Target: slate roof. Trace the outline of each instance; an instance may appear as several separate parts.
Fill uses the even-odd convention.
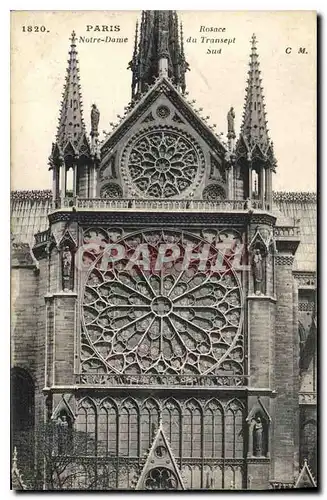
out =
[[[273,195],[273,211],[277,217],[277,221],[279,225],[288,225],[297,220],[300,226],[300,232],[301,242],[296,253],[294,265],[294,270],[315,272],[316,268],[316,233],[317,229],[316,214],[316,194],[307,192],[275,192]],[[51,209],[51,203],[52,197],[51,190],[34,190],[30,191],[12,191],[11,196],[11,230],[15,241],[34,244],[34,234],[40,231],[46,230],[48,226],[48,220],[47,216]]]

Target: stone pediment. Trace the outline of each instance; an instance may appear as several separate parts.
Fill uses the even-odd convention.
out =
[[[177,89],[167,79],[163,77],[156,82],[141,98],[137,103],[128,107],[125,115],[104,142],[101,147],[101,156],[103,160],[107,155],[132,127],[139,121],[145,121],[154,124],[160,116],[153,116],[154,120],[151,120],[150,109],[153,104],[162,97],[166,98],[173,106],[175,111],[172,115],[172,120],[177,126],[186,123],[197,132],[213,151],[220,156],[224,157],[227,150],[227,148],[219,139],[205,121],[198,114],[193,107]]]
[[[161,425],[160,425],[151,447],[135,488],[137,490],[164,490],[185,490],[181,474],[180,472],[168,441],[165,435]]]

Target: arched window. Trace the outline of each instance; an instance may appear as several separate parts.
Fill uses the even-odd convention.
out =
[[[128,399],[123,403],[119,413],[119,454],[125,456],[138,456],[139,452],[138,447],[138,409],[136,403],[132,399]]]
[[[173,452],[176,457],[180,457],[180,450],[181,428],[181,413],[179,405],[173,399],[169,399],[169,400],[165,402],[162,413],[163,428],[166,435],[170,443]]]
[[[213,400],[208,403],[205,408],[204,413],[204,456],[210,458],[216,457],[220,458],[223,457],[223,420],[224,416],[222,407],[218,401]]]
[[[225,458],[242,458],[243,456],[243,407],[239,401],[234,400],[227,405],[225,415],[225,431],[224,435],[225,449]]]
[[[100,405],[98,421],[98,453],[113,456],[117,456],[117,409],[113,401],[109,399],[105,399]]]
[[[88,398],[81,400],[79,405],[77,419],[77,430],[80,434],[80,439],[84,440],[85,452],[86,455],[91,455],[95,454],[96,450],[97,435],[96,416],[96,409],[94,403]]]
[[[189,400],[185,405],[183,412],[183,455],[186,457],[200,457],[202,454],[202,441],[201,437],[202,423],[202,416],[201,409],[198,403],[194,400]]]
[[[156,404],[153,400],[146,400],[141,410],[141,452],[142,454],[147,451],[150,447],[152,443],[159,425],[159,410]]]

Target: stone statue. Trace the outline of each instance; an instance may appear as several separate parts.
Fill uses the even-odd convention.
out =
[[[58,416],[58,417],[56,421],[57,431],[58,449],[58,453],[60,454],[64,453],[68,438],[68,430],[69,426],[66,415],[62,414],[64,415]]]
[[[263,261],[261,253],[259,248],[258,247],[255,251],[252,262],[253,269],[254,285],[254,290],[257,295],[259,295],[262,293],[263,275]]]
[[[100,116],[100,113],[96,105],[97,104],[92,104],[91,115],[91,135],[96,136],[98,136],[98,128]]]
[[[234,109],[235,108],[231,107],[227,115],[228,129],[228,134],[235,136],[235,123],[234,125],[235,115]]]
[[[263,424],[262,424],[260,416],[256,416],[254,425],[253,430],[253,455],[259,457],[264,455],[263,450]]]
[[[66,246],[63,251],[62,254],[62,269],[63,289],[64,291],[71,290],[72,288],[72,281],[71,276],[72,272],[72,255],[70,250],[68,246]]]

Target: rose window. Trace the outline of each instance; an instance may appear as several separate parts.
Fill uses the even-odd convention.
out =
[[[151,374],[214,374],[243,375],[242,296],[238,277],[227,257],[223,258],[216,247],[193,235],[169,231],[149,231],[115,240],[121,259],[109,263],[105,257],[90,256],[91,265],[87,275],[82,306],[82,373]],[[206,261],[186,258],[190,249],[197,254],[207,252]],[[102,237],[101,244],[105,249],[106,238]],[[162,252],[166,252],[164,262],[162,262]],[[177,258],[170,257],[174,251]]]
[[[133,140],[124,153],[125,171],[129,180],[140,195],[157,198],[165,198],[187,194],[188,190],[200,181],[204,171],[204,158],[201,150],[192,138],[169,129],[148,132]]]

